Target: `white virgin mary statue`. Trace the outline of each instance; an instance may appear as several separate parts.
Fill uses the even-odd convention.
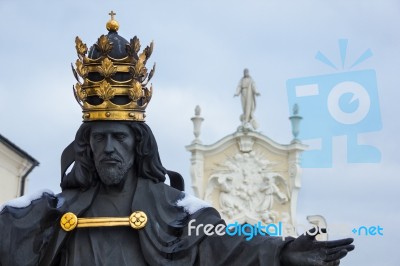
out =
[[[240,117],[241,122],[243,127],[247,128],[251,127],[255,129],[258,127],[257,123],[254,116],[254,112],[256,107],[256,96],[258,96],[261,94],[257,90],[254,81],[249,74],[249,70],[244,68],[244,75],[241,79],[238,85],[236,93],[234,96],[238,96],[241,95],[241,101],[242,105],[243,113]]]

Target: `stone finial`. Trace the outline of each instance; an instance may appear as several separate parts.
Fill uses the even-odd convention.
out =
[[[299,129],[300,124],[300,120],[301,122],[302,118],[299,114],[299,107],[297,103],[293,105],[293,115],[289,117],[290,122],[291,120],[292,132],[293,138],[292,143],[300,142],[297,137],[298,137],[300,128]]]
[[[198,104],[195,108],[195,116],[200,116],[201,112],[201,109],[199,105]]]
[[[293,107],[293,115],[298,115],[299,111],[299,107],[297,103],[295,103]]]
[[[203,121],[205,119],[201,117],[201,109],[199,105],[198,104],[195,108],[195,116],[191,118],[194,128],[193,133],[195,137],[195,139],[191,142],[194,143],[201,144],[201,142],[199,138],[201,131],[201,124]]]

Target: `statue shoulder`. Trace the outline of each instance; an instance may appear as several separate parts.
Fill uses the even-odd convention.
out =
[[[209,203],[186,192],[178,190],[164,183],[159,183],[154,186],[154,194],[158,196],[162,201],[167,202],[171,205],[176,206],[181,209],[185,212],[190,215],[194,214],[196,212],[206,208],[213,208]]]
[[[54,229],[53,225],[59,217],[59,213],[57,209],[58,199],[51,191],[42,191],[37,193],[12,200],[1,206],[0,217],[0,265],[37,265],[40,257],[45,245],[51,236]],[[10,256],[10,250],[12,250],[13,256]]]
[[[25,216],[22,214],[26,214],[32,211],[32,209],[37,208],[45,203],[57,206],[58,200],[54,193],[49,190],[42,190],[35,193],[23,196],[9,201],[0,206],[0,215],[12,214],[16,217]]]
[[[187,213],[191,215],[198,211],[206,208],[210,208],[212,206],[207,202],[202,200],[188,193],[183,193],[182,197],[176,202],[177,206],[182,207]]]

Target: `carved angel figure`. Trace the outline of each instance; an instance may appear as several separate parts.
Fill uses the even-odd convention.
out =
[[[277,175],[270,175],[272,176],[264,175],[263,178],[263,182],[260,187],[259,191],[263,197],[263,199],[260,204],[259,208],[259,212],[264,212],[272,210],[275,196],[281,204],[288,202],[289,198],[288,187],[286,182],[281,176]],[[283,192],[279,187],[278,183],[282,184],[282,186],[287,190]]]

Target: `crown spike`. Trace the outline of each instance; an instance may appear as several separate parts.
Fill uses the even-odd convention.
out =
[[[113,32],[117,32],[119,28],[119,24],[114,18],[114,16],[117,14],[113,12],[115,11],[110,10],[112,11],[108,14],[111,16],[111,19],[107,22],[106,27],[107,30]]]

